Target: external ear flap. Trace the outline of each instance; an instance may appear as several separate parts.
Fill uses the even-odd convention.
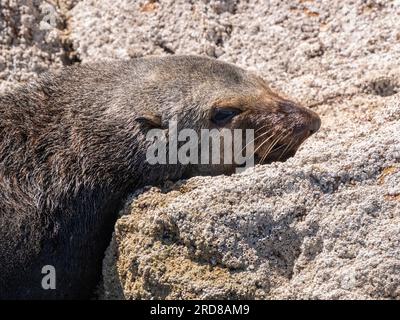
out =
[[[145,113],[142,115],[135,118],[135,121],[139,122],[141,124],[147,125],[154,128],[161,128],[162,125],[161,120],[161,116],[157,114],[152,113],[148,112],[150,113]]]

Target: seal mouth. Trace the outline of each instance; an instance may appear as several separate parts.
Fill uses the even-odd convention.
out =
[[[270,154],[269,158],[271,159],[275,159],[278,161],[285,161],[290,158],[294,156],[296,154],[298,147],[296,146],[290,146],[290,144],[278,144],[277,146],[273,148]]]
[[[278,162],[283,162],[294,156],[296,154],[298,147],[293,145],[294,144],[286,143],[278,143],[269,151],[268,155],[264,156],[266,155],[261,156],[257,154],[255,154],[255,159],[254,159],[256,164],[271,164],[269,163],[280,161]]]
[[[314,133],[306,126],[304,126],[304,130],[298,133],[292,128],[277,131],[270,134],[268,130],[264,133],[259,134],[254,140],[258,140],[258,143],[255,149],[254,156],[254,160],[255,164],[269,164],[273,162],[283,162],[294,156],[302,143]],[[263,140],[259,139],[263,137]]]
[[[279,143],[281,144],[277,144],[269,151],[268,155],[256,153],[252,156],[254,156],[254,163],[255,165],[259,164],[261,165],[265,164],[269,164],[273,162],[284,162],[295,155],[297,151],[298,147],[296,146],[291,145],[287,143]],[[241,168],[246,167],[246,163],[241,164],[237,165],[237,167]]]

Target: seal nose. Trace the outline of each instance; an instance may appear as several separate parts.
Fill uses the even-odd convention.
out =
[[[316,113],[313,117],[309,126],[309,134],[311,135],[315,133],[320,129],[321,125],[321,120],[320,118]]]
[[[294,118],[297,123],[295,130],[298,133],[300,133],[308,137],[317,132],[320,128],[321,124],[321,120],[317,113],[313,111],[308,108],[303,107],[293,102],[285,100],[278,103],[279,108],[282,113],[290,117]]]

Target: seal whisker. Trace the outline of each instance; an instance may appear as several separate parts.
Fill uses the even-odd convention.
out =
[[[242,148],[241,152],[251,143],[256,141],[258,139],[264,136],[272,131],[272,129],[269,130],[256,137],[251,141],[247,144],[246,144],[244,148]]]
[[[289,150],[290,150],[290,148],[292,144],[294,141],[294,140],[292,137],[289,143],[289,144],[286,145],[286,147],[280,155],[278,159],[279,161],[283,155]]]
[[[277,137],[275,134],[273,141],[272,139],[272,142],[269,147],[268,147],[266,151],[261,158],[260,163],[264,163],[263,162],[266,158],[269,153],[269,152],[271,145],[273,145],[276,140],[276,136]]]
[[[256,133],[269,126],[267,125],[269,124],[265,125],[257,129],[255,132]],[[271,129],[269,130],[267,131],[269,131],[273,130]]]
[[[279,140],[280,141],[278,142],[283,141],[293,132],[290,130],[286,130],[287,132],[287,134]],[[286,146],[284,145],[282,145],[280,146],[273,151],[275,152],[279,150],[284,147]],[[287,145],[283,153],[282,154],[286,151]],[[280,159],[280,158],[281,157],[277,158]]]
[[[249,144],[253,143],[258,139],[264,136],[272,131],[272,129],[269,130],[256,137],[251,141],[244,146],[240,151],[239,153],[242,153]]]
[[[277,139],[278,138],[275,138],[267,149],[265,153],[263,155],[260,161],[260,163],[263,163],[266,158],[268,155],[270,151],[272,145],[274,145],[274,144]]]
[[[261,164],[266,159],[273,149],[276,144],[280,141],[283,136],[283,134],[288,130],[283,130],[285,131],[280,132],[277,136],[275,140],[273,140],[273,141],[269,147],[266,152],[263,156],[261,160]]]
[[[287,132],[286,135],[281,138],[280,138],[279,142],[282,141],[284,141],[292,132],[290,130],[287,130],[283,132]],[[275,151],[278,150],[284,146],[280,146],[280,147],[275,150]]]
[[[255,150],[253,153],[253,155],[267,142],[272,138],[275,136],[273,135],[271,135],[263,141]]]

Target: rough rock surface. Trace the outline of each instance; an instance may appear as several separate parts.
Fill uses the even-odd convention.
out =
[[[45,71],[58,69],[62,66],[70,63],[73,58],[70,51],[70,45],[67,38],[66,21],[65,13],[76,3],[76,0],[57,1],[21,0],[0,0],[0,92],[4,90],[12,88],[19,83],[26,82],[35,77],[40,73]]]

